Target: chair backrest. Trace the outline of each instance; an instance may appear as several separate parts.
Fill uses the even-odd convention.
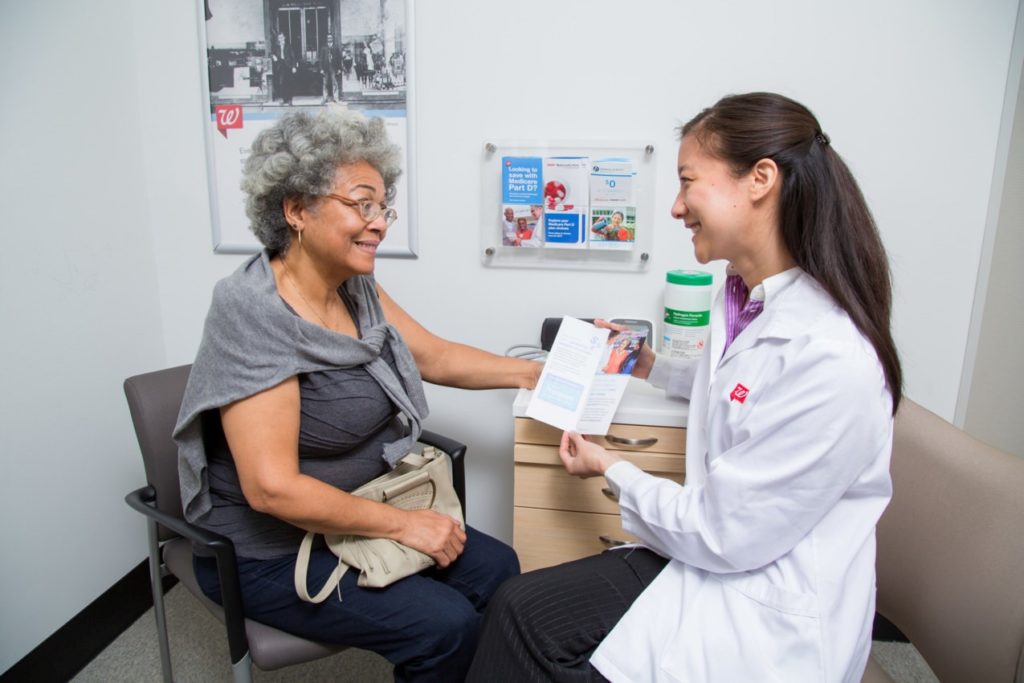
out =
[[[878,611],[896,625],[912,642],[942,683],[989,681],[1024,682],[1024,459],[985,445],[918,405],[904,398],[896,418],[891,470],[894,490],[893,499],[878,525],[878,557],[877,561]]]
[[[190,364],[129,377],[123,384],[144,464],[147,482],[156,492],[157,507],[160,511],[179,518],[183,518],[177,463],[177,447],[172,437],[190,371]],[[176,535],[160,526],[161,541]]]

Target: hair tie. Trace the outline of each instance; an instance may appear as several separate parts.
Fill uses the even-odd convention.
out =
[[[823,146],[828,146],[830,143],[830,138],[824,133],[819,131],[815,134],[814,138],[817,142]]]

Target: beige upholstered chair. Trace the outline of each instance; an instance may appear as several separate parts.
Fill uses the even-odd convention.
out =
[[[942,683],[1024,683],[1024,459],[985,445],[910,400],[904,399],[896,418],[892,458],[893,498],[878,525],[877,609],[907,636]],[[866,683],[892,681],[873,659],[862,680]]]
[[[206,607],[226,625],[234,681],[251,681],[251,664],[263,670],[273,670],[335,654],[346,648],[307,640],[243,617],[234,547],[230,540],[189,523],[183,518],[177,467],[177,448],[172,436],[191,366],[185,365],[135,376],[125,381],[124,387],[145,467],[147,485],[129,494],[126,499],[129,505],[148,518],[150,574],[165,683],[171,683],[172,675],[163,600],[162,577],[168,574],[175,576]],[[224,607],[208,599],[200,588],[193,572],[193,553],[217,557]],[[420,442],[434,446],[450,455],[453,465],[453,483],[465,510],[464,445],[431,432],[423,431]]]

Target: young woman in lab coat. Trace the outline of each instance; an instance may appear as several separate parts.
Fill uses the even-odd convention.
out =
[[[581,477],[603,475],[619,499],[623,528],[640,539],[642,546],[615,550],[509,580],[492,600],[469,679],[527,680],[859,682],[869,654],[875,591],[875,525],[891,496],[889,468],[893,416],[901,396],[901,370],[890,330],[891,289],[887,259],[874,222],[853,177],[808,109],[778,94],[754,93],[724,98],[682,127],[678,160],[679,192],[671,212],[690,229],[697,261],[728,260],[728,277],[715,302],[708,347],[699,362],[671,362],[646,350],[633,372],[689,401],[685,485],[652,476],[575,433],[564,434],[559,453],[568,472]]]

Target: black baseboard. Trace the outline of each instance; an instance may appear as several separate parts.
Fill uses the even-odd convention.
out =
[[[10,683],[70,680],[153,605],[150,587],[148,560],[144,560],[63,626],[0,676],[0,683]],[[178,580],[168,575],[163,582],[164,593],[170,589]]]

